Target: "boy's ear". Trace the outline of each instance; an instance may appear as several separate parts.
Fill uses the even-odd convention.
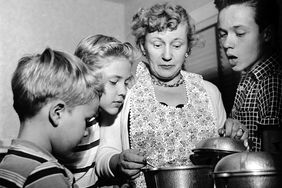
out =
[[[271,40],[273,33],[272,34],[273,29],[272,31],[273,28],[271,26],[267,26],[264,30],[263,33],[263,37],[265,42],[269,42]]]
[[[58,101],[54,101],[51,106],[49,110],[49,119],[51,123],[54,126],[52,127],[57,127],[59,124],[62,117],[63,116],[66,109],[66,103],[61,100],[56,100]]]

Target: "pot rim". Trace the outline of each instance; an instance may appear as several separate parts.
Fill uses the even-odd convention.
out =
[[[158,171],[162,170],[163,171],[178,170],[184,170],[199,169],[213,169],[213,166],[211,165],[193,165],[189,166],[176,166],[160,167],[153,167],[155,168],[149,167],[147,169],[147,167],[140,169],[145,172],[150,171],[150,172],[154,171]]]
[[[214,179],[215,178],[221,178],[230,177],[247,176],[257,176],[266,175],[266,176],[282,174],[282,171],[274,170],[254,170],[250,171],[250,170],[248,171],[243,171],[227,172],[213,172]]]
[[[192,149],[192,152],[197,153],[214,153],[227,154],[240,153],[241,151],[223,150],[224,149],[213,149],[199,148],[195,148],[197,149]]]

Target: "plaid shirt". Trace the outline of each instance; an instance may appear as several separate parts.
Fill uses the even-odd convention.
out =
[[[242,124],[246,125],[249,131],[249,137],[253,142],[253,151],[261,151],[262,147],[262,136],[260,130],[265,126],[273,126],[281,128],[282,122],[282,68],[278,60],[278,55],[274,55],[267,58],[247,72],[248,73],[243,74],[239,84],[237,90],[233,107],[230,116],[231,118],[239,120]]]

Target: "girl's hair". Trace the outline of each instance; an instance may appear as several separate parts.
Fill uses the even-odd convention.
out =
[[[142,45],[144,45],[146,34],[156,32],[154,31],[161,32],[167,30],[167,29],[172,30],[176,30],[179,24],[186,24],[187,26],[188,53],[190,53],[191,49],[198,40],[195,34],[194,36],[195,31],[195,27],[191,18],[183,7],[179,5],[174,5],[166,2],[162,4],[156,4],[151,7],[147,9],[141,8],[133,17],[132,24],[131,28],[133,36],[135,36],[135,41],[138,48]]]
[[[94,72],[97,72],[105,66],[105,62],[101,60],[110,57],[123,57],[129,60],[130,63],[133,64],[137,57],[137,53],[135,52],[134,48],[131,44],[127,42],[123,43],[115,38],[113,37],[99,34],[97,35],[92,36],[82,39],[78,45],[75,51],[75,55],[81,59],[82,61],[90,66]]]
[[[13,75],[11,84],[12,85],[14,104],[14,109],[18,114],[21,122],[36,115],[44,105],[53,100],[60,99],[64,101],[69,107],[73,107],[85,104],[100,96],[103,88],[101,79],[98,75],[94,76],[89,68],[78,58],[73,55],[67,53],[46,48],[42,54],[31,55],[22,57],[19,61],[16,69]]]

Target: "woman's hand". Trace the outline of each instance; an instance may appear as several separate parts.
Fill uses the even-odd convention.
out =
[[[137,149],[128,149],[119,154],[113,156],[110,161],[110,167],[112,171],[117,176],[121,176],[127,179],[133,179],[137,178],[140,174],[141,168],[145,166],[146,164],[146,157],[145,159],[144,154],[140,153]]]
[[[235,139],[244,141],[244,144],[249,150],[250,148],[248,141],[248,131],[247,127],[239,122],[238,120],[229,118],[225,121],[224,127],[223,127],[218,130],[219,135],[222,136],[229,137]]]

